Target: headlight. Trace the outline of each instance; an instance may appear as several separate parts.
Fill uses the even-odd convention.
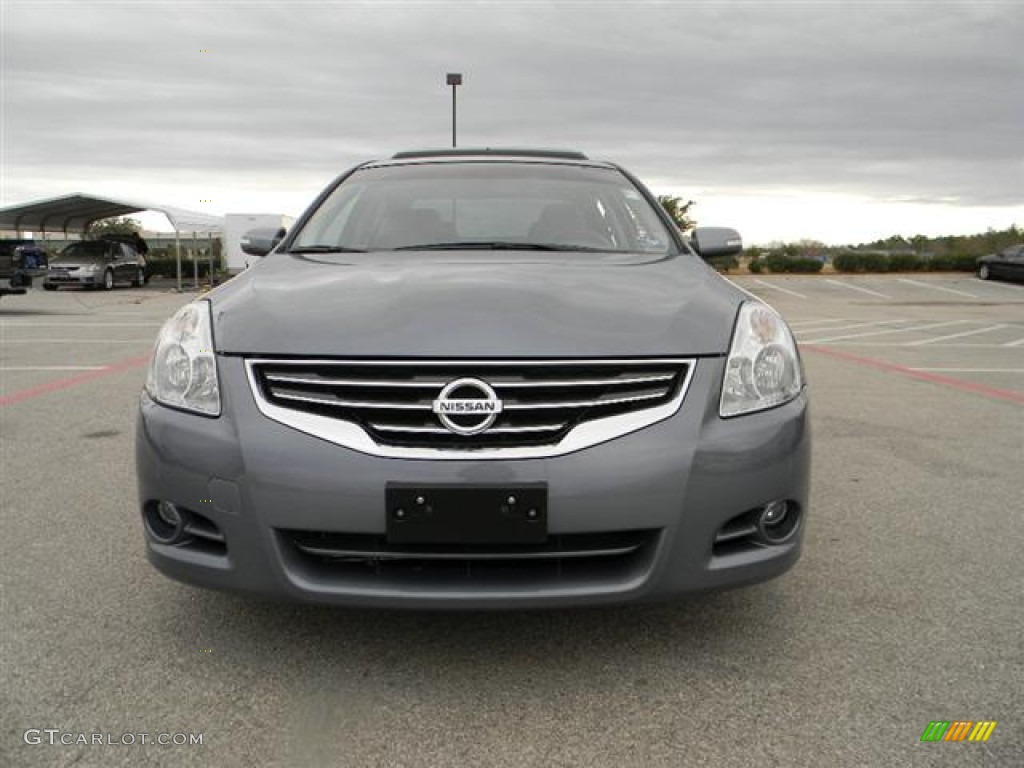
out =
[[[208,301],[196,301],[181,308],[161,329],[147,376],[146,390],[154,400],[166,405],[212,416],[220,415],[220,399],[211,328],[211,309]]]
[[[746,302],[740,308],[725,371],[720,404],[720,416],[729,417],[775,407],[796,398],[804,384],[802,368],[795,342],[786,324],[776,312],[765,305],[757,302]]]
[[[95,272],[101,270],[101,265],[94,263],[90,263],[82,266],[82,271],[87,272]]]

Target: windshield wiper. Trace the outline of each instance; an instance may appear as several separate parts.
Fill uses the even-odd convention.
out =
[[[610,249],[605,249],[586,246],[567,244],[537,243],[506,241],[459,241],[456,242],[429,243],[397,247],[391,250],[399,251],[416,250],[498,250],[521,251],[548,251],[571,252],[575,251],[598,252],[604,252]]]
[[[367,253],[366,249],[346,247],[344,246],[318,245],[311,245],[292,248],[286,252],[294,254],[315,254],[338,253]]]

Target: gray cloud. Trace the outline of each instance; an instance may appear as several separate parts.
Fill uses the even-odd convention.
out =
[[[265,185],[287,173],[328,178],[353,163],[407,147],[444,146],[450,138],[450,91],[442,84],[445,71],[462,70],[467,80],[459,92],[460,144],[469,145],[570,146],[620,161],[643,178],[656,178],[676,188],[759,190],[784,188],[865,195],[877,199],[956,200],[962,205],[1019,206],[1024,198],[1022,14],[1015,3],[517,3],[255,3],[34,5],[9,2],[4,12],[4,203],[71,190],[41,188],[32,177],[58,178],[65,167],[81,176],[180,172]]]

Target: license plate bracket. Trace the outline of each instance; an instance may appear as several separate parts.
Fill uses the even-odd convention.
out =
[[[386,524],[387,542],[397,544],[538,544],[547,540],[547,483],[495,485],[420,485],[401,483],[389,483],[386,488]]]

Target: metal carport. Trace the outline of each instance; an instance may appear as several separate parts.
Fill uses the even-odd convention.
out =
[[[62,232],[66,237],[68,233],[83,233],[91,223],[103,219],[147,211],[162,213],[174,229],[178,291],[182,288],[180,233],[192,233],[193,237],[220,235],[223,228],[223,217],[183,209],[171,206],[138,201],[123,200],[79,193],[67,195],[0,208],[0,230],[12,230],[20,233],[25,231],[38,232],[42,234]]]

